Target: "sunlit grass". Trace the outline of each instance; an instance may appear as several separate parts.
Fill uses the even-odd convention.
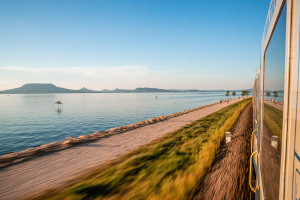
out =
[[[118,159],[113,162],[94,171],[91,176],[80,181],[76,184],[63,189],[45,193],[37,199],[139,199],[162,199],[166,200],[183,199],[190,199],[194,194],[199,184],[214,160],[216,154],[224,137],[224,133],[232,128],[235,122],[238,118],[241,112],[251,101],[251,99],[247,99],[225,108],[217,112],[190,124],[170,134]]]

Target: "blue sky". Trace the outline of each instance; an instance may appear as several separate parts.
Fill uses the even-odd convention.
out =
[[[59,86],[74,89],[78,89],[84,86],[94,90],[121,88],[154,87],[169,89],[240,89],[252,87],[256,69],[259,65],[260,55],[260,44],[270,1],[266,0],[218,0],[212,1],[194,0],[107,0],[103,1],[81,0],[0,0],[0,90],[18,87],[26,83],[53,83]]]

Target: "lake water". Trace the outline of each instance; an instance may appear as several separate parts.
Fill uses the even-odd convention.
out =
[[[0,155],[9,152],[21,151],[31,147],[36,147],[46,143],[64,140],[67,136],[76,137],[82,135],[90,134],[94,132],[106,130],[113,127],[117,127],[137,122],[154,117],[173,113],[219,101],[221,98],[225,99],[225,92],[201,92],[197,93],[122,93],[78,94],[16,94],[12,95],[0,94]],[[53,108],[54,102],[61,100],[64,106],[63,111],[59,113],[55,112]],[[157,99],[153,98],[158,95]],[[237,98],[240,92],[238,92]]]

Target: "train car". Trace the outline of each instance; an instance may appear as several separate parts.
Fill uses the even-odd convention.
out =
[[[252,154],[250,158],[251,162],[250,171],[249,184],[253,192],[255,192],[255,199],[264,199],[268,200],[283,199],[300,200],[300,59],[300,29],[300,0],[271,0],[263,34],[261,45],[261,63],[256,73],[255,82],[253,89],[253,102],[254,130],[252,134],[251,147]]]

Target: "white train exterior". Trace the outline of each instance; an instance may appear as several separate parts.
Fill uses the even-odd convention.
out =
[[[251,172],[249,179],[249,183],[254,191],[256,199],[281,199],[300,200],[300,48],[300,0],[271,0],[262,40],[261,45],[261,62],[256,74],[253,96],[254,114],[254,120],[253,147],[251,159],[254,166],[255,179]]]

